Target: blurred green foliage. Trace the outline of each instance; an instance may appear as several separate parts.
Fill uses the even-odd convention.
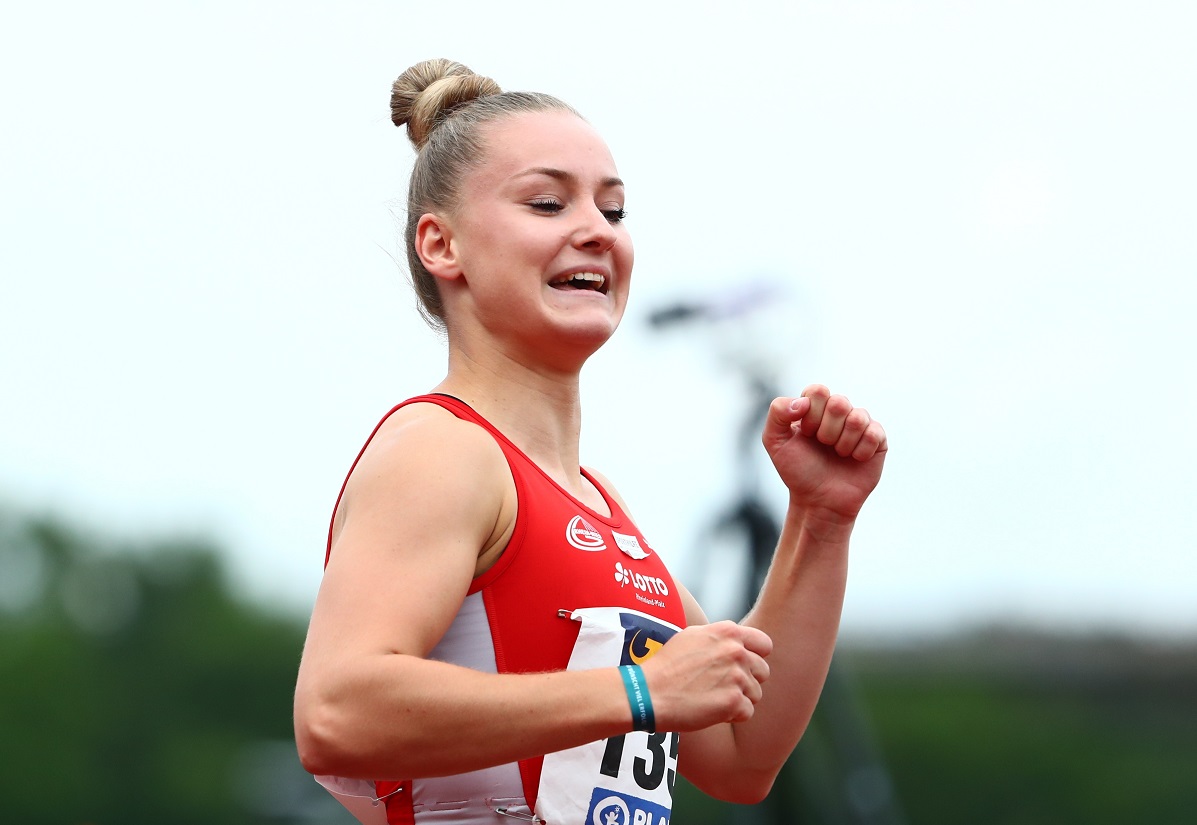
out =
[[[1157,825],[1189,825],[1197,808],[1197,645],[1096,634],[1060,634],[992,628],[932,641],[874,647],[844,645],[808,732],[787,768],[789,777],[773,792],[786,800],[744,808],[717,803],[688,786],[678,790],[676,821],[704,825],[719,823],[809,822],[824,825],[960,825],[1118,825],[1132,821]],[[855,792],[853,775],[874,780],[872,797]]]
[[[48,517],[32,517],[0,510],[0,823],[71,825],[347,823],[353,821],[299,767],[291,740],[291,697],[303,636],[303,618],[277,614],[234,595],[216,548],[202,541],[117,542]],[[674,819],[681,825],[782,822],[869,825],[1042,825],[1144,822],[1160,825],[1191,823],[1197,798],[1197,652],[1192,646],[1135,643],[1108,637],[1053,636],[995,631],[905,647],[848,647],[842,651],[810,729],[768,802],[758,807],[719,804],[680,782]]]
[[[1193,822],[1197,804],[1197,647],[1091,634],[1062,637],[1033,632],[990,631],[901,651],[876,651],[854,655],[855,670],[894,781],[912,823],[990,822],[1017,825],[1141,823],[1176,825]]]
[[[290,700],[303,634],[301,622],[273,615],[233,597],[214,548],[200,542],[166,541],[139,546],[106,542],[49,518],[20,518],[0,511],[0,568],[8,573],[0,587],[0,735],[4,756],[0,780],[0,822],[28,825],[74,823],[250,823],[275,818],[270,800],[261,801],[251,786],[255,774],[270,775],[260,757],[275,743],[291,740]]]

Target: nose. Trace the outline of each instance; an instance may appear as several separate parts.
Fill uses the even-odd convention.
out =
[[[596,207],[588,207],[580,211],[579,223],[574,232],[574,245],[579,248],[595,251],[605,252],[615,244],[618,238],[618,234],[615,227],[601,210]]]

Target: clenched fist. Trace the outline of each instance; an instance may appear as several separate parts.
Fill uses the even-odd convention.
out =
[[[769,667],[765,660],[773,646],[771,639],[763,631],[727,621],[689,627],[677,633],[643,667],[653,701],[658,729],[683,732],[702,729],[718,723],[748,721],[762,695],[761,684],[769,677]]]
[[[824,385],[811,385],[797,398],[777,398],[770,405],[762,441],[780,477],[790,491],[792,505],[816,511],[822,518],[847,522],[853,520],[879,481],[888,445],[884,428],[861,407],[855,407],[845,396],[832,394]]]

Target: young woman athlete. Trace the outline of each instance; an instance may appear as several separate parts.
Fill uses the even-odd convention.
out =
[[[507,823],[513,818],[559,825],[666,825],[677,772],[712,796],[741,803],[763,799],[810,719],[832,656],[845,586],[849,538],[857,513],[881,476],[886,434],[867,412],[819,384],[770,405],[762,442],[790,496],[782,535],[758,601],[742,622],[708,623],[693,597],[671,578],[610,482],[579,464],[579,373],[584,363],[616,330],[629,294],[634,251],[623,217],[625,189],[605,142],[574,110],[549,95],[507,92],[458,63],[433,59],[410,68],[393,84],[393,120],[407,127],[418,154],[410,185],[406,239],[413,280],[425,316],[448,333],[448,373],[435,389],[388,412],[354,463],[335,508],[323,578],[302,658],[295,697],[296,738],[302,762],[364,823]]]

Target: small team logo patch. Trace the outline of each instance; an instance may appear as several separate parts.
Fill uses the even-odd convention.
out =
[[[632,794],[596,787],[592,793],[586,825],[669,825],[671,811],[669,807],[644,799]]]
[[[579,515],[574,517],[569,523],[566,530],[566,537],[569,544],[577,549],[590,552],[600,551],[606,549],[606,544],[601,534],[589,523]]]
[[[637,560],[646,558],[652,553],[643,547],[636,536],[632,535],[627,535],[612,531],[613,538],[616,544],[621,551],[632,558]]]
[[[609,794],[603,798],[593,800],[591,808],[591,825],[631,825],[631,815],[628,804],[619,796]],[[603,789],[595,789],[596,797]]]

